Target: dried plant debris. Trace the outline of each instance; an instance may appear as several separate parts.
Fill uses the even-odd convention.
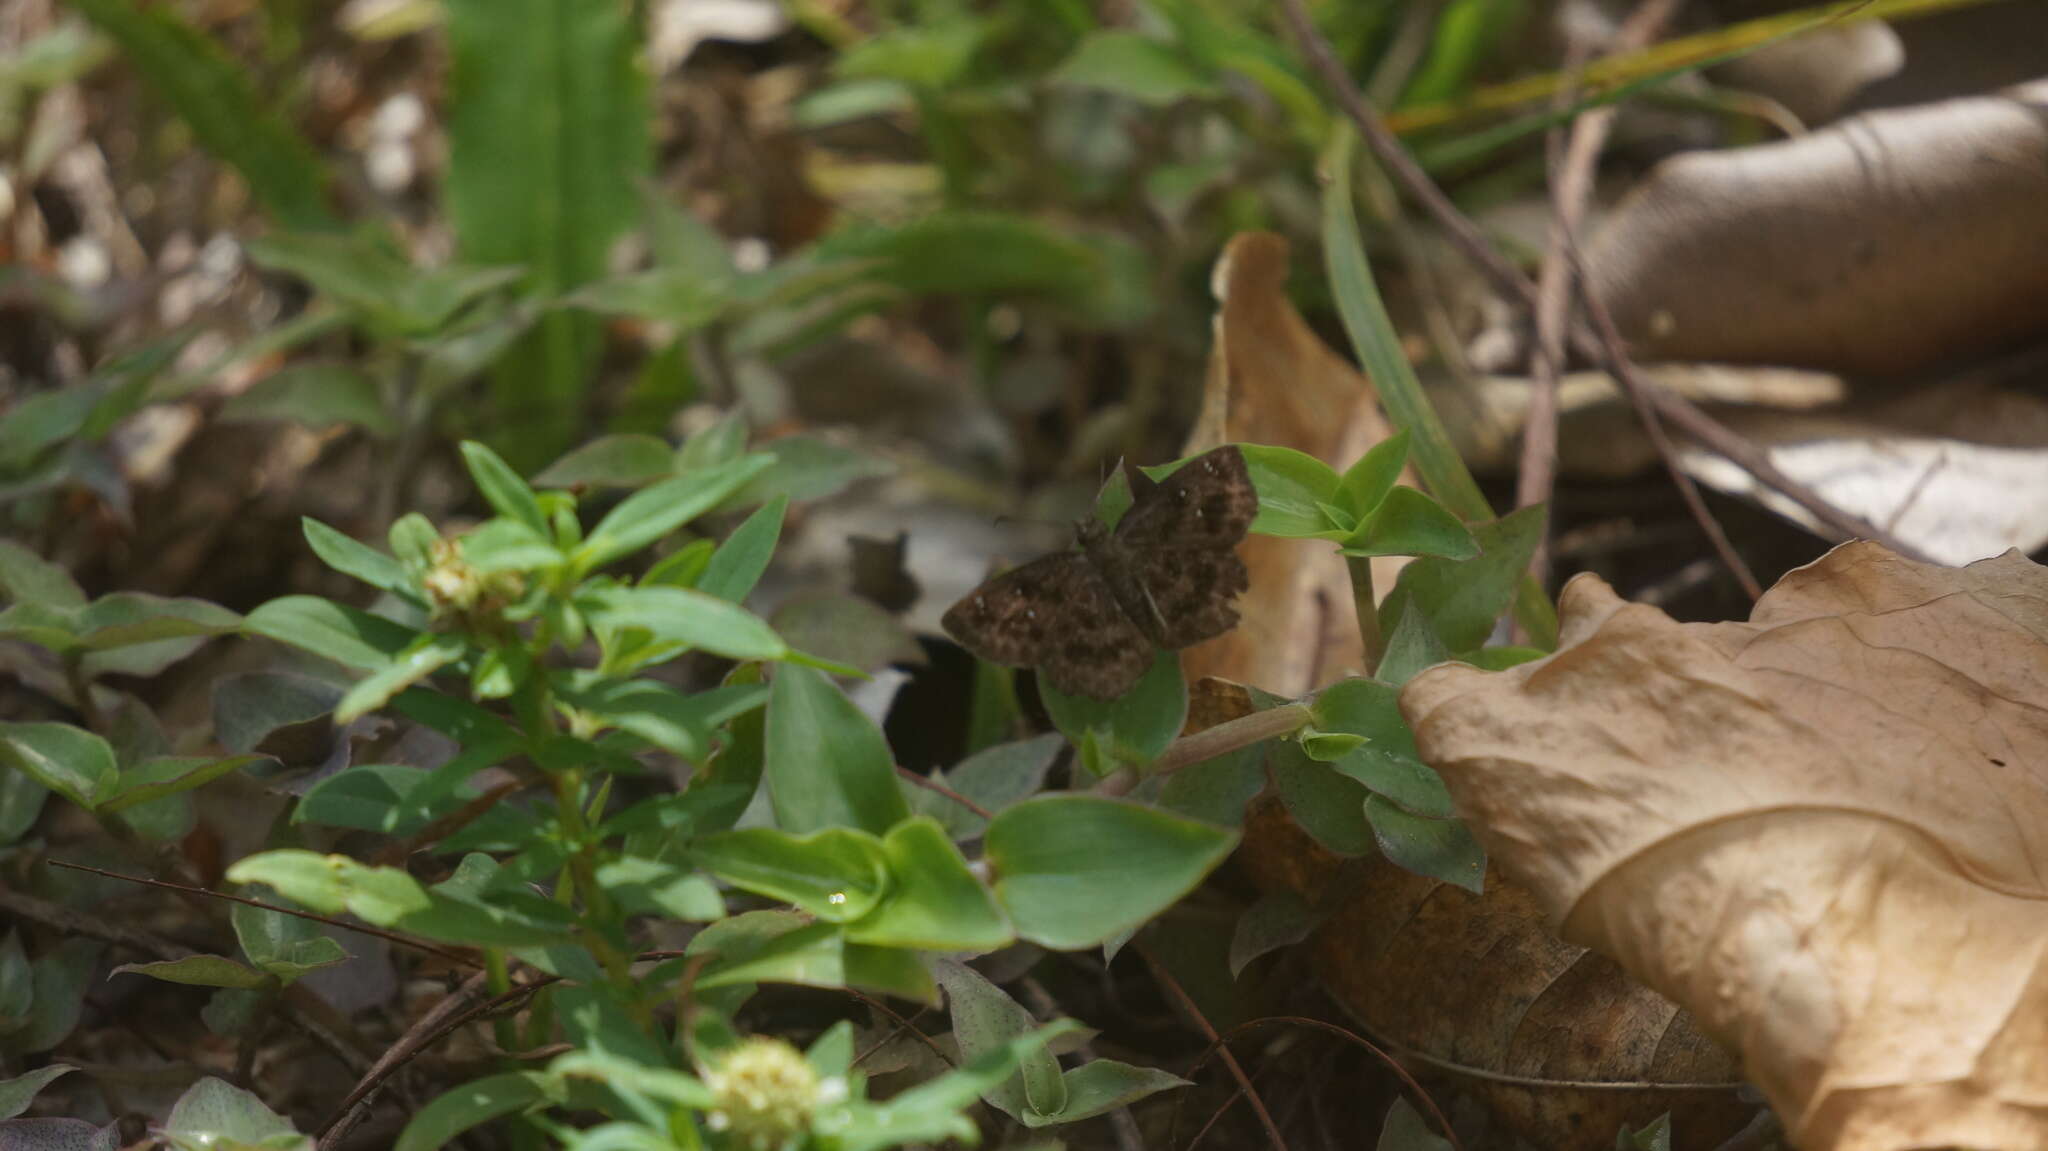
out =
[[[1616,958],[1630,973],[1696,1012],[1707,1031],[1738,1050],[1802,1151],[1869,1151],[1954,1146],[2018,1151],[2048,1141],[2048,878],[2048,572],[2015,553],[1956,569],[1908,562],[1873,544],[1852,543],[1783,578],[1744,623],[1678,624],[1654,609],[1624,603],[1599,579],[1581,575],[1563,595],[1563,644],[1554,656],[1498,674],[1447,664],[1416,677],[1401,696],[1424,758],[1442,773],[1463,815],[1504,872],[1533,891],[1562,937]]]

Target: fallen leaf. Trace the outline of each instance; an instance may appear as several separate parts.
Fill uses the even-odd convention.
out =
[[[2048,572],[2014,552],[1957,570],[1906,561],[1871,543],[1850,543],[1786,577],[1759,602],[1749,623],[1679,624],[1653,609],[1624,603],[1597,577],[1578,576],[1562,595],[1563,644],[1554,656],[1496,674],[1445,664],[1414,678],[1401,696],[1423,757],[1445,777],[1462,814],[1503,871],[1532,892],[1562,939],[1592,947],[1697,1014],[1705,1030],[1737,1050],[1801,1151],[1885,1151],[1952,1146],[2015,1151],[2048,1143],[2048,780]]]
[[[1278,234],[1254,232],[1233,237],[1211,278],[1219,302],[1201,412],[1184,450],[1189,455],[1227,441],[1284,445],[1318,457],[1340,471],[1392,432],[1364,375],[1320,340],[1287,299],[1288,244]],[[1363,662],[1348,578],[1342,561],[1327,542],[1259,537],[1247,538],[1239,550],[1251,573],[1251,588],[1239,603],[1242,621],[1235,631],[1184,652],[1183,664],[1189,680],[1211,675],[1257,686],[1280,695],[1297,696],[1360,667]],[[1391,588],[1403,559],[1373,559],[1376,587]],[[1403,473],[1403,482],[1416,483],[1412,471]]]
[[[1588,250],[1593,285],[1642,359],[1768,363],[1896,377],[2008,343],[2045,328],[2039,301],[2048,295],[2048,212],[2048,121],[2040,113],[2048,81],[2038,81],[1997,94],[1873,112],[1797,139],[1722,151],[1688,153],[1663,161],[1615,211]]]

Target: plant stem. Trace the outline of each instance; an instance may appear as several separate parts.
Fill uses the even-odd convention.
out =
[[[505,951],[501,948],[491,947],[482,949],[485,964],[486,988],[493,996],[502,995],[512,989]],[[509,1056],[521,1050],[516,1017],[510,1014],[493,1018],[493,1032],[499,1048]]]
[[[1346,556],[1347,571],[1350,578],[1365,669],[1368,675],[1375,675],[1384,654],[1384,637],[1379,626],[1374,579],[1370,557]]]
[[[1266,740],[1286,736],[1308,725],[1314,716],[1306,704],[1294,703],[1255,712],[1179,738],[1147,766],[1143,775],[1128,767],[1120,768],[1103,779],[1093,790],[1097,795],[1114,796],[1127,794],[1145,777],[1162,776]]]

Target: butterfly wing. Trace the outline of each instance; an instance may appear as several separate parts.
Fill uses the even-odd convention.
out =
[[[1099,699],[1114,699],[1135,684],[1152,661],[1152,644],[1120,610],[1107,583],[1082,554],[1069,551],[1045,557],[990,579],[950,608],[941,621],[946,631],[978,657],[1006,666],[1035,666],[1050,685],[1061,692]]]
[[[1167,549],[1233,549],[1244,538],[1258,511],[1258,498],[1239,448],[1228,444],[1190,460],[1164,480],[1135,495],[1135,502],[1115,527],[1114,540],[1125,552]]]
[[[1119,559],[1133,574],[1153,610],[1145,614],[1158,634],[1150,637],[1161,646],[1176,650],[1224,634],[1240,620],[1233,600],[1250,586],[1248,570],[1235,553],[1258,511],[1257,494],[1239,449],[1232,444],[1195,457],[1140,497],[1116,528],[1112,542]]]

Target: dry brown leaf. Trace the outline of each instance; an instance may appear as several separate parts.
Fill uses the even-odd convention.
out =
[[[1318,457],[1340,470],[1391,433],[1368,381],[1347,361],[1326,346],[1286,299],[1288,244],[1281,236],[1260,232],[1234,236],[1214,270],[1213,285],[1219,304],[1201,414],[1184,450],[1191,454],[1227,441],[1283,445]],[[1182,660],[1189,679],[1215,675],[1294,697],[1363,664],[1345,567],[1327,542],[1253,536],[1239,550],[1251,573],[1251,589],[1240,601],[1242,622],[1236,630],[1185,652]],[[1390,589],[1401,561],[1373,560],[1376,586]]]
[[[1564,642],[1555,656],[1499,674],[1448,664],[1418,675],[1401,697],[1424,757],[1443,774],[1464,814],[1501,869],[1534,892],[1562,938],[1597,949],[1697,1014],[1707,1030],[1738,1050],[1802,1151],[1887,1151],[1954,1146],[2017,1151],[2048,1145],[2048,570],[2014,553],[1957,570],[1908,562],[1875,545],[1854,542],[1789,575],[1759,602],[1749,623],[1678,624],[1654,609],[1624,603],[1597,577],[1578,576],[1561,601]]]
[[[1760,362],[1881,375],[1907,374],[2048,328],[2048,295],[2048,144],[2048,82],[2036,82],[2001,94],[1870,113],[1795,140],[1724,151],[1690,153],[1665,161],[1611,216],[1589,253],[1594,285],[1643,359]]]

